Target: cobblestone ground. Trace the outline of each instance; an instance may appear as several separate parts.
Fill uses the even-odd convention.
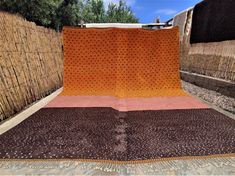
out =
[[[196,96],[204,100],[209,103],[225,110],[234,114],[235,114],[235,99],[227,96],[222,95],[222,94],[215,91],[214,91],[199,87],[190,83],[183,81],[182,80],[182,85],[183,89],[191,94]]]

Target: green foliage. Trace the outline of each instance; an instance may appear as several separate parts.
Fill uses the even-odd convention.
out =
[[[80,1],[76,0],[64,0],[59,6],[57,10],[56,11],[56,18],[53,20],[54,24],[53,28],[58,29],[62,29],[63,26],[76,26],[80,21],[82,19],[81,15],[81,8],[82,4]]]
[[[23,16],[24,17],[28,20],[33,21],[40,25],[47,26],[45,27],[50,27],[51,23],[52,23],[52,19],[56,14],[56,10],[61,0],[1,0],[0,3],[0,10],[8,11],[9,12],[13,13],[17,13]]]
[[[130,8],[126,4],[124,0],[120,0],[118,4],[110,3],[106,12],[103,0],[0,0],[0,10],[7,11],[13,13],[17,13],[21,15],[30,21],[34,21],[36,24],[45,26],[53,28],[57,30],[61,30],[63,26],[76,26],[80,23],[81,19],[87,23],[104,23],[109,22],[132,23],[136,23],[139,21],[132,12]]]
[[[114,4],[113,3],[109,4],[107,12],[107,22],[113,23],[112,22],[129,23],[138,23],[138,19],[135,17],[130,8],[126,5],[125,1],[121,0],[120,0],[118,5]]]
[[[104,23],[105,21],[105,11],[104,4],[102,0],[88,0],[84,2],[84,6],[82,14],[83,14],[83,20],[87,23]]]

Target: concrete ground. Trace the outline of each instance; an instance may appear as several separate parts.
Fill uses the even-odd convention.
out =
[[[84,162],[76,161],[72,160],[56,161],[50,161],[46,160],[42,161],[0,161],[0,175],[60,175],[103,175],[101,176],[108,175],[132,176],[137,175],[235,175],[235,157],[231,158],[215,158],[183,160],[178,160],[155,162],[143,164],[110,164],[106,163]]]

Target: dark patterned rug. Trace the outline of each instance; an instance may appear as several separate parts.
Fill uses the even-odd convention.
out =
[[[30,117],[15,127],[0,136],[0,158],[4,159],[9,158],[9,159],[18,158],[25,159],[32,158],[36,159],[41,158],[43,159],[54,158],[60,159],[65,158],[111,160],[118,160],[122,161],[151,159],[188,156],[200,156],[216,154],[220,154],[235,153],[235,121],[214,110],[210,109],[178,110],[144,111],[121,112],[108,108],[45,108],[40,110]]]

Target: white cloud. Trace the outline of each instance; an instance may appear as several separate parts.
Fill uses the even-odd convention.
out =
[[[160,16],[160,14],[165,15],[172,15],[177,13],[177,10],[173,9],[160,9],[156,11],[155,10],[155,14],[159,14]]]
[[[118,4],[119,2],[119,0],[103,0],[104,2],[104,3],[106,10],[109,4],[109,3],[113,2],[111,3]],[[135,5],[136,1],[137,0],[126,0],[127,5],[130,6]]]

